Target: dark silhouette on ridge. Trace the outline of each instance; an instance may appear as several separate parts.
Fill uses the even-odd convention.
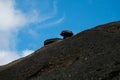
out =
[[[64,37],[62,38],[65,39],[73,36],[73,32],[69,30],[63,30],[60,35]],[[52,39],[48,39],[44,41],[44,45],[47,45],[55,42],[63,40],[60,38],[50,38]]]
[[[65,39],[73,36],[73,32],[69,30],[63,30],[60,35],[64,37],[62,38]]]
[[[44,41],[44,45],[47,45],[53,43],[57,41],[61,41],[63,39],[59,38],[50,38],[52,39],[48,39]]]

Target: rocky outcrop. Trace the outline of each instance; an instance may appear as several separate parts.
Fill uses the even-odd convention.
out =
[[[92,29],[87,30],[80,33],[70,38],[47,45],[34,52],[34,53],[28,56],[15,61],[4,66],[1,66],[0,69],[0,80],[120,80],[120,23],[119,21],[117,22],[109,23],[107,24],[98,26]]]

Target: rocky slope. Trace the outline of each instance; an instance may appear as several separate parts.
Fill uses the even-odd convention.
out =
[[[1,66],[0,69],[0,80],[120,80],[120,21],[116,22],[110,23],[107,24],[98,26],[92,29],[87,30],[80,33],[68,39],[66,39],[62,41],[56,42],[52,44],[47,45],[41,48],[32,54],[26,57],[22,58],[4,66]]]

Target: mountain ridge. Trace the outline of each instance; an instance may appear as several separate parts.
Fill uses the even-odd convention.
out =
[[[119,74],[120,76],[120,49],[119,51],[120,45],[120,21],[116,22],[114,22],[98,26],[94,28],[83,31],[70,38],[44,46],[32,54],[28,56],[15,61],[4,66],[1,66],[0,69],[0,79],[5,80],[118,80],[120,79]]]

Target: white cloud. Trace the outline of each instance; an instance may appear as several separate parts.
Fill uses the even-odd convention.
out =
[[[22,56],[24,57],[34,52],[33,50],[29,50],[27,49],[22,52],[23,55]]]
[[[2,31],[0,32],[0,43],[1,45],[0,45],[0,50],[5,50],[6,51],[6,50],[14,50],[15,46],[17,46],[15,45],[16,39],[15,37],[16,37],[16,34],[14,34],[14,32],[9,32],[9,31]],[[14,34],[14,35],[13,34]]]
[[[28,19],[27,19],[24,13],[19,10],[15,8],[15,1],[13,0],[0,0],[0,65],[2,65],[12,61],[21,57],[17,54],[16,50],[17,36],[18,30],[22,29],[21,28],[31,22],[27,20],[30,20]]]
[[[1,38],[0,42],[1,46],[0,44],[0,50],[6,50],[4,51],[8,50],[15,48],[16,43],[16,39],[17,31],[18,30],[23,27],[23,26],[27,24],[27,21],[24,14],[19,10],[15,9],[15,1],[13,0],[0,0],[0,38]]]
[[[35,51],[31,50],[26,49],[26,50],[23,51],[21,56],[18,54],[16,53],[18,52],[10,51],[0,51],[0,65],[8,64],[8,63],[12,62],[12,61],[20,58],[20,57],[24,57],[28,55],[33,53]]]
[[[3,65],[8,63],[19,58],[21,57],[17,54],[15,53],[17,52],[5,51],[0,51],[0,65]]]
[[[25,25],[26,21],[25,16],[20,10],[15,9],[15,6],[14,8],[15,4],[14,0],[0,0],[0,30],[4,31],[2,30],[6,31],[7,30],[17,29],[24,25]]]
[[[33,9],[29,11],[32,11],[27,13],[27,14],[21,11],[20,9],[16,8],[16,0],[0,0],[0,65],[3,65],[12,61],[21,57],[26,56],[35,51],[31,50],[28,50],[30,49],[23,51],[23,52],[22,56],[18,55],[18,52],[16,50],[16,46],[18,38],[17,35],[21,29],[25,27],[25,26],[30,24],[33,23],[38,23],[45,22],[45,21],[55,17],[57,13],[57,1],[55,0],[53,2],[53,11],[49,14],[47,13],[46,15],[39,13],[41,12],[36,10],[38,9]],[[59,19],[56,19],[56,21],[48,23],[51,25],[58,24],[63,21],[64,18],[63,17]],[[33,32],[35,31],[30,31],[31,35],[36,36],[37,36],[37,33]]]

